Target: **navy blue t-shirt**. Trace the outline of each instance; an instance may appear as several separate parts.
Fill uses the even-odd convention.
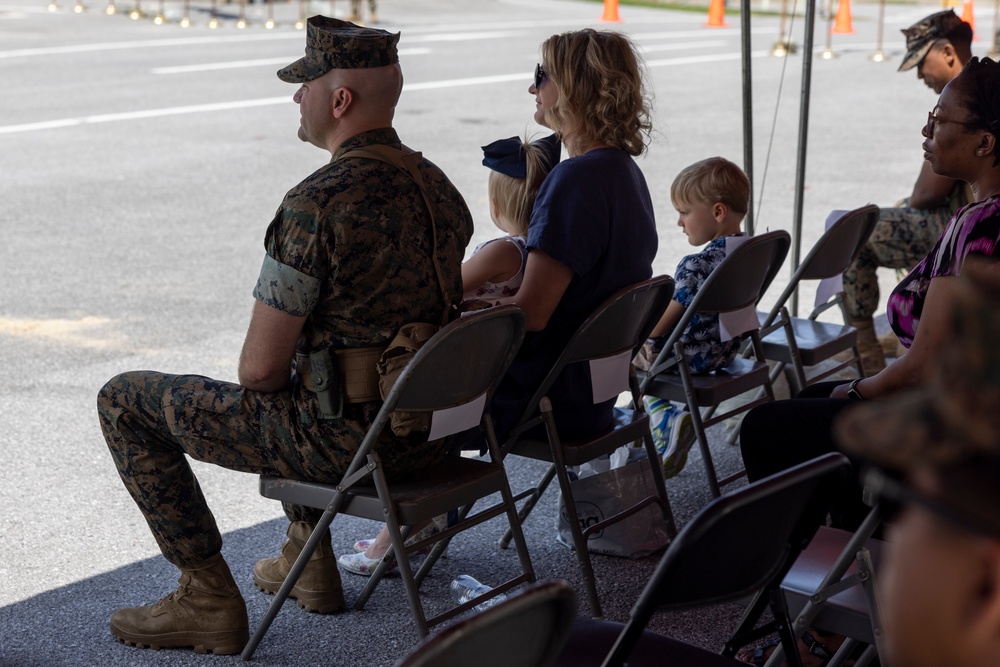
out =
[[[528,232],[528,251],[539,249],[574,271],[572,280],[544,330],[528,333],[516,358],[493,399],[492,414],[501,440],[519,421],[532,395],[576,329],[606,298],[623,287],[650,278],[658,241],[651,198],[641,169],[625,151],[602,147],[559,163],[543,182],[535,202]],[[609,427],[614,400],[594,406],[588,365],[578,364],[568,367],[549,393],[561,436],[567,437],[586,436]]]

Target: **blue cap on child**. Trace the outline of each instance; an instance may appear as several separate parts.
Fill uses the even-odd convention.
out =
[[[527,164],[522,140],[519,136],[498,140],[482,147],[484,154],[483,165],[502,174],[515,178],[526,178]],[[549,163],[552,167],[559,162],[561,145],[556,135],[553,134],[533,142],[543,150],[549,159]]]

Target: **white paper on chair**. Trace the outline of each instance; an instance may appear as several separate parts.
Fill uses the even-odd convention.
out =
[[[817,307],[825,303],[835,295],[843,291],[843,274],[838,275],[823,279],[818,284],[815,298],[814,307]],[[848,212],[844,210],[833,210],[828,216],[825,223],[825,229],[829,230],[831,226]]]
[[[435,440],[470,429],[478,425],[481,421],[486,402],[486,393],[460,406],[432,412],[431,427],[427,440]]]
[[[760,322],[757,315],[755,305],[739,310],[719,314],[720,332],[720,338],[723,342],[728,341],[745,332],[760,326]],[[726,252],[727,256],[738,247],[751,238],[747,236],[728,236],[726,240]]]
[[[629,388],[629,370],[632,354],[630,350],[614,356],[598,359],[594,359],[589,362],[590,368],[593,397],[593,402],[597,404],[617,397]]]

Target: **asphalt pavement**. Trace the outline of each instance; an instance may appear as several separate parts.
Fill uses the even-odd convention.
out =
[[[328,155],[297,140],[298,114],[291,87],[273,73],[302,54],[305,34],[294,26],[301,12],[346,15],[348,3],[218,4],[219,28],[210,28],[207,1],[122,4],[109,16],[102,1],[46,3],[0,0],[0,399],[0,448],[7,462],[0,470],[0,666],[237,664],[239,657],[205,657],[182,651],[143,651],[117,644],[108,633],[107,618],[117,607],[151,603],[175,588],[176,572],[163,558],[115,472],[98,427],[94,399],[101,384],[120,371],[144,368],[233,379],[263,252],[262,235],[285,191],[328,160]],[[739,17],[727,16],[728,27],[707,28],[705,12],[621,6],[619,23],[601,22],[601,4],[568,0],[381,0],[378,27],[401,31],[400,54],[406,82],[395,121],[402,139],[442,167],[464,194],[477,223],[473,244],[499,235],[489,219],[480,147],[498,138],[544,132],[532,122],[533,101],[527,92],[542,40],[554,33],[588,26],[629,32],[645,54],[654,101],[654,134],[649,153],[639,160],[653,193],[661,242],[654,270],[672,274],[680,257],[693,251],[678,229],[668,185],[681,167],[713,154],[743,161]],[[853,34],[831,35],[832,59],[821,59],[829,23],[821,12],[813,70],[801,242],[804,251],[818,238],[829,210],[889,204],[908,194],[920,165],[920,129],[936,97],[909,73],[895,73],[904,50],[899,30],[939,8],[930,4],[890,4],[880,45],[877,5],[853,4]],[[362,612],[317,617],[287,604],[254,657],[258,665],[391,665],[418,641],[398,581],[389,578]],[[756,229],[792,229],[802,54],[783,59],[769,53],[779,34],[779,16],[764,13],[752,18]],[[225,537],[224,551],[248,602],[252,625],[262,617],[270,599],[254,589],[249,575],[255,559],[277,553],[285,528],[279,505],[258,497],[256,477],[197,464],[195,469]],[[422,590],[428,608],[445,603],[450,580],[463,571],[489,583],[516,567],[515,554],[495,548],[501,525],[493,521],[453,547]],[[583,594],[572,553],[554,541],[555,493],[549,494],[525,525],[530,552],[540,578],[565,577]],[[656,561],[594,557],[607,617],[623,621]],[[729,606],[706,612],[667,615],[652,627],[716,649],[740,611]],[[681,522],[708,501],[698,456],[667,486]],[[372,523],[341,516],[334,525],[336,551],[378,530]],[[538,465],[511,460],[512,485],[520,489],[538,474]],[[724,467],[738,466],[738,450],[724,445],[721,428],[712,434]],[[361,579],[344,574],[349,602],[361,591]],[[992,14],[985,6],[977,16],[982,33],[990,33]],[[802,17],[791,22],[792,40],[802,45]],[[973,45],[980,56],[991,46],[986,37]],[[791,269],[770,290],[776,297]],[[870,59],[881,46],[885,62]]]

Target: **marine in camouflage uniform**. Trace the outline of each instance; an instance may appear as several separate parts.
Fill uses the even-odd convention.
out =
[[[872,318],[878,306],[880,295],[876,270],[880,267],[909,270],[927,255],[937,242],[948,222],[957,210],[969,202],[966,183],[956,183],[947,206],[934,209],[916,209],[908,206],[908,199],[902,200],[897,207],[881,209],[878,221],[866,243],[844,274],[843,279],[846,306],[850,317],[857,320]]]
[[[880,299],[877,271],[879,267],[909,270],[927,255],[937,242],[954,213],[961,207],[971,202],[971,192],[966,184],[935,174],[928,163],[924,161],[910,197],[902,200],[895,207],[882,209],[878,221],[869,238],[843,276],[845,303],[849,323],[858,330],[858,345],[865,374],[874,375],[886,367],[883,350],[875,333],[873,317]],[[898,71],[902,72],[916,69],[917,77],[937,94],[958,74],[971,57],[972,28],[950,9],[933,13],[903,31],[907,50]]]
[[[307,354],[316,350],[385,346],[403,324],[414,321],[441,322],[446,309],[443,293],[455,304],[462,299],[460,264],[472,232],[472,219],[464,200],[442,171],[424,158],[417,165],[434,208],[437,247],[432,240],[432,217],[411,175],[383,161],[353,157],[337,160],[346,151],[374,144],[402,147],[392,127],[362,132],[341,143],[330,162],[288,192],[266,232],[264,260],[253,295],[261,304],[304,321],[295,352]],[[97,400],[101,426],[122,480],[143,513],[165,557],[186,574],[220,558],[222,538],[186,457],[245,472],[324,482],[340,481],[382,402],[345,403],[340,419],[322,418],[317,396],[303,385],[292,364],[288,386],[272,393],[198,376],[136,371],[116,376],[101,389]],[[379,67],[396,63],[397,34],[359,28],[346,22],[316,17],[310,19],[306,57],[278,73],[286,81],[311,81],[332,68]],[[376,448],[390,478],[416,473],[446,455],[443,443],[427,443],[425,434],[399,438],[387,431]],[[146,632],[148,606],[111,628],[118,639],[139,645],[188,646],[227,653],[243,648],[239,640],[206,645],[196,632],[190,642],[172,644],[155,631]],[[285,511],[292,522],[314,522],[322,512],[286,504]],[[335,560],[328,554],[337,591],[342,605]],[[440,286],[432,258],[433,252],[442,273]]]

